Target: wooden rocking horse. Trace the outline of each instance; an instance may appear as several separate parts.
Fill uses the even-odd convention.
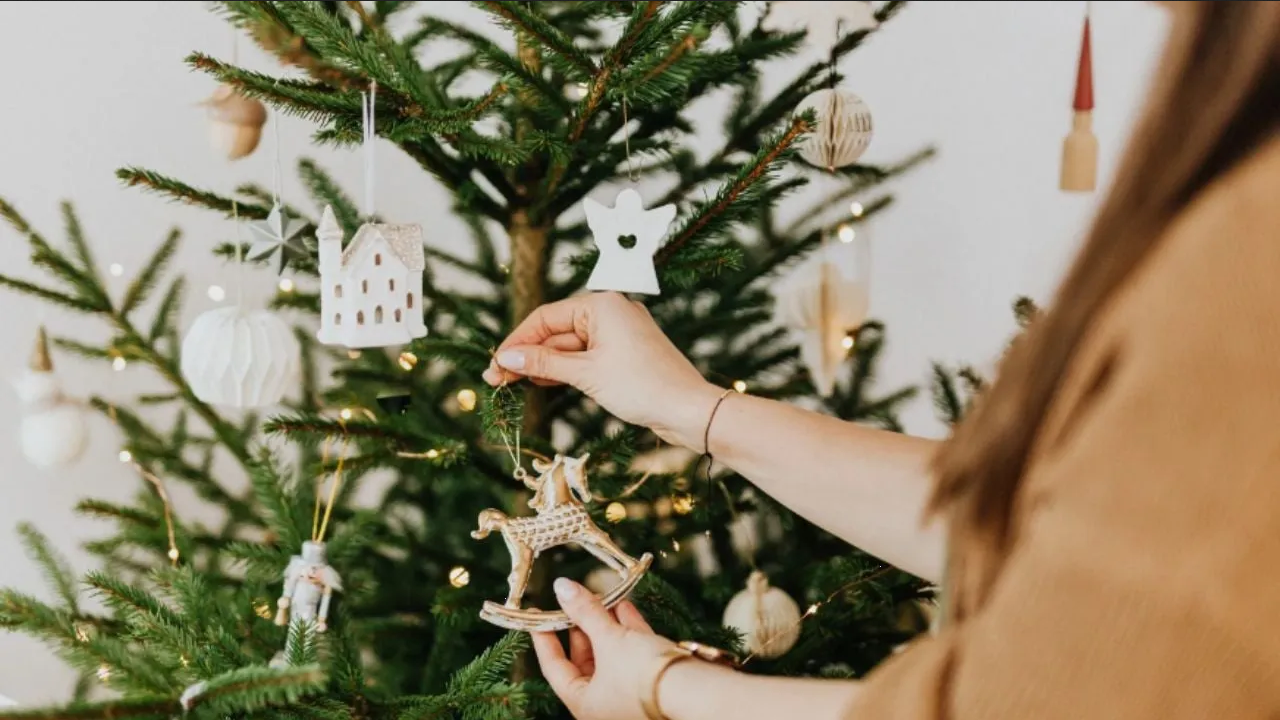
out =
[[[471,533],[474,539],[484,539],[496,530],[503,537],[512,560],[512,570],[509,576],[509,594],[504,606],[488,600],[479,615],[487,621],[504,628],[534,632],[550,632],[569,628],[573,624],[563,612],[520,608],[534,560],[545,550],[568,544],[577,544],[619,573],[623,580],[600,599],[607,608],[611,608],[627,596],[643,576],[652,562],[652,555],[647,553],[637,560],[626,553],[592,521],[585,507],[592,499],[586,474],[587,454],[575,459],[558,455],[551,461],[534,460],[533,466],[538,478],[519,477],[535,493],[528,504],[536,512],[536,516],[512,518],[497,509],[486,509],[479,514],[477,531]]]

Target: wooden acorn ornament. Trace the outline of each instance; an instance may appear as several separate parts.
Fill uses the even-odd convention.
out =
[[[1063,143],[1060,187],[1063,191],[1078,192],[1092,191],[1096,188],[1098,151],[1098,141],[1092,130],[1092,120],[1094,105],[1092,72],[1090,12],[1087,8],[1084,22],[1073,104],[1072,128]]]
[[[206,107],[211,124],[211,141],[215,149],[222,153],[230,160],[236,160],[247,156],[257,148],[267,116],[266,107],[258,100],[244,96],[231,87],[224,84],[218,88],[211,97],[202,104]]]

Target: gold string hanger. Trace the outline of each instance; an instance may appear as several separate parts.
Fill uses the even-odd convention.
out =
[[[338,457],[333,479],[322,517],[321,512],[321,501],[324,478],[323,474],[318,478],[315,496],[315,506],[313,515],[312,542],[323,543],[331,519],[333,510],[343,478],[343,470],[350,439],[346,432],[345,422],[339,420],[343,428],[343,444]],[[322,469],[327,463],[332,437],[328,436],[322,448]]]
[[[163,518],[166,528],[168,547],[167,556],[174,567],[178,565],[181,556],[177,545],[172,503],[165,484],[159,477],[150,472],[135,459],[130,451],[126,448],[121,451],[121,460],[125,461],[147,482],[153,487],[162,504],[163,512]],[[114,404],[107,403],[108,414],[113,424],[120,427],[116,408]]]

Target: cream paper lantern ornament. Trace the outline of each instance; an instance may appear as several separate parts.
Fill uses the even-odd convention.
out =
[[[873,123],[870,109],[860,97],[851,92],[837,89],[823,89],[810,94],[797,106],[796,115],[812,109],[816,116],[816,123],[812,131],[803,139],[798,148],[800,156],[810,164],[830,171],[853,164],[864,154],[872,139],[873,133]]]
[[[266,310],[247,310],[237,305],[210,310],[197,317],[183,340],[181,366],[182,374],[200,400],[215,405],[238,408],[261,408],[278,404],[289,388],[296,385],[300,373],[299,345],[290,328],[275,314]]]
[[[725,627],[733,629],[743,636],[744,645],[751,655],[765,659],[781,657],[797,643],[800,634],[801,612],[796,602],[783,591],[770,585],[766,576],[761,571],[753,571],[749,577],[745,589],[733,597],[725,608],[722,623]]]
[[[830,396],[835,389],[839,375],[853,348],[853,334],[866,320],[869,303],[869,242],[864,232],[845,225],[841,230],[843,239],[849,238],[850,242],[825,247],[776,284],[774,314],[775,321],[788,328],[799,347],[801,360],[808,370],[816,390],[823,396]]]
[[[231,160],[237,160],[251,154],[259,144],[267,115],[266,107],[258,100],[244,96],[228,85],[222,85],[204,102],[210,122],[211,142],[214,148]]]
[[[36,468],[47,469],[65,467],[77,461],[83,455],[89,434],[82,406],[64,396],[60,382],[54,373],[45,330],[42,326],[38,331],[36,345],[27,371],[14,380],[14,387],[22,407],[22,418],[20,424],[20,444],[24,455]]]

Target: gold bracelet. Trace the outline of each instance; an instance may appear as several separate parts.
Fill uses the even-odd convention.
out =
[[[726,651],[699,643],[686,641],[679,643],[659,656],[657,664],[648,678],[641,678],[642,686],[640,695],[642,709],[648,720],[669,720],[661,711],[658,700],[659,685],[667,670],[675,664],[685,659],[697,659],[734,668],[740,668],[740,663],[737,657]]]

